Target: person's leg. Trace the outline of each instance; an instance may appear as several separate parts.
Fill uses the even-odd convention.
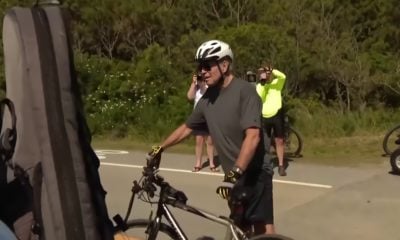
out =
[[[277,168],[279,169],[278,171],[280,176],[285,176],[287,175],[285,170],[284,163],[284,139],[280,137],[277,137],[273,140],[275,140],[276,150],[276,155],[277,153],[279,167]]]
[[[195,154],[196,159],[195,166],[193,170],[195,172],[200,170],[202,166],[202,160],[203,150],[204,140],[204,136],[200,135],[196,135],[195,138],[196,139]]]
[[[263,118],[263,126],[262,126],[265,150],[269,153],[271,152],[270,147],[271,149],[271,140],[272,130],[270,122],[269,124],[269,119],[265,118]]]
[[[245,186],[253,188],[251,196],[245,210],[245,221],[251,224],[253,228],[253,235],[268,234],[275,234],[274,222],[273,199],[273,192],[272,173],[264,171],[260,174],[256,173],[245,173]]]
[[[273,195],[273,176],[269,174],[266,174],[264,180],[264,187],[265,191],[264,198],[263,200],[266,207],[266,216],[264,224],[265,233],[268,234],[275,234],[274,220],[274,216]],[[256,224],[255,227],[255,233],[256,231]]]
[[[278,160],[278,172],[280,176],[286,176],[287,174],[284,165],[284,115],[282,110],[279,110],[277,114],[273,117],[274,119],[274,123],[273,130],[275,134],[275,140],[274,138],[275,143],[275,147]]]
[[[213,171],[219,171],[216,167],[215,163],[214,162],[214,147],[213,142],[211,136],[207,135],[209,136],[205,136],[206,140],[206,149],[209,161],[209,166],[212,172]]]
[[[254,223],[254,235],[269,234],[276,234],[274,226],[274,224],[266,224],[263,222],[256,222],[258,223]]]
[[[253,223],[254,231],[254,235],[267,234],[275,234],[274,220],[273,199],[273,189],[272,176],[267,174],[266,176],[265,174],[264,189],[261,201],[263,205],[260,209],[261,210],[265,211],[265,218],[264,216],[265,221],[257,221]]]

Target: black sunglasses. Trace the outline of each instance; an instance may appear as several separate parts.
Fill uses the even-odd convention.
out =
[[[209,71],[210,71],[213,66],[217,65],[217,62],[213,61],[209,61],[207,62],[200,62],[198,66],[198,71],[200,71],[204,69],[204,70]]]

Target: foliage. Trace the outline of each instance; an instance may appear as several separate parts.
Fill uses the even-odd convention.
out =
[[[400,19],[400,6],[396,0],[370,0],[358,1],[336,0],[253,0],[189,0],[185,1],[169,0],[137,0],[133,1],[117,0],[65,0],[63,4],[71,9],[73,20],[73,42],[79,79],[84,97],[85,107],[92,131],[96,134],[112,134],[116,136],[136,135],[148,139],[154,139],[168,133],[171,128],[183,122],[192,109],[185,96],[195,67],[193,60],[196,49],[203,41],[214,38],[223,40],[231,44],[235,57],[234,69],[237,76],[244,77],[247,70],[254,70],[267,61],[282,71],[288,76],[285,92],[286,103],[297,127],[304,135],[327,136],[348,136],[361,133],[366,130],[380,132],[399,119],[398,109],[400,105],[400,31],[397,26]],[[1,13],[13,5],[32,6],[31,1],[3,0],[0,4]],[[0,88],[4,91],[4,74],[0,71]],[[4,65],[1,47],[0,66]]]

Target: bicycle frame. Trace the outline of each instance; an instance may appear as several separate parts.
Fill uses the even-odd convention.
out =
[[[236,240],[244,240],[248,239],[245,233],[228,218],[223,216],[217,216],[211,213],[186,204],[176,200],[170,197],[168,193],[170,189],[174,189],[167,183],[165,182],[161,182],[157,184],[160,188],[160,194],[157,206],[156,214],[154,218],[149,220],[154,224],[160,224],[164,216],[171,226],[176,232],[181,240],[187,240],[188,238],[173,215],[168,206],[169,205],[212,221],[218,223],[227,227],[227,232],[225,238],[227,240],[235,239]],[[128,211],[124,220],[125,224],[128,220],[134,200],[135,196],[143,190],[135,180],[134,185],[132,189],[132,196],[129,205]]]
[[[222,218],[224,217],[218,217],[213,214],[188,205],[181,204],[175,204],[174,208],[176,207],[184,211],[189,212],[196,215],[218,223],[227,226],[227,233],[225,237],[226,240],[231,239],[240,240],[247,239],[247,238],[241,229],[232,223],[227,219]],[[177,221],[169,209],[166,203],[160,203],[157,212],[156,216],[153,221],[157,223],[161,222],[162,217],[164,216],[176,231],[179,236],[181,240],[186,240],[189,238],[185,234]]]

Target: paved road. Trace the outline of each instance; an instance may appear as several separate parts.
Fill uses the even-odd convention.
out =
[[[287,177],[280,177],[276,174],[274,178],[274,196],[276,228],[279,233],[289,236],[297,240],[322,240],[353,239],[374,240],[381,239],[400,240],[400,235],[398,225],[400,221],[400,176],[395,176],[388,173],[389,165],[386,161],[379,166],[359,169],[339,167],[319,166],[304,164],[299,159],[290,163]],[[201,208],[218,215],[227,215],[228,211],[225,202],[217,197],[215,193],[216,184],[222,180],[222,174],[212,173],[206,168],[198,174],[190,171],[194,162],[193,155],[171,154],[165,153],[163,157],[161,174],[175,187],[185,192],[189,198],[188,204]],[[108,192],[107,201],[111,217],[117,213],[125,213],[129,198],[131,182],[139,177],[144,160],[144,152],[132,152],[121,154],[110,154],[111,152],[98,152],[102,159],[102,164],[100,169],[103,185]],[[225,228],[217,223],[210,222],[175,209],[171,209],[190,239],[195,239],[201,236],[209,236],[215,239],[223,239]],[[136,200],[133,215],[140,218],[148,218],[151,206]]]

